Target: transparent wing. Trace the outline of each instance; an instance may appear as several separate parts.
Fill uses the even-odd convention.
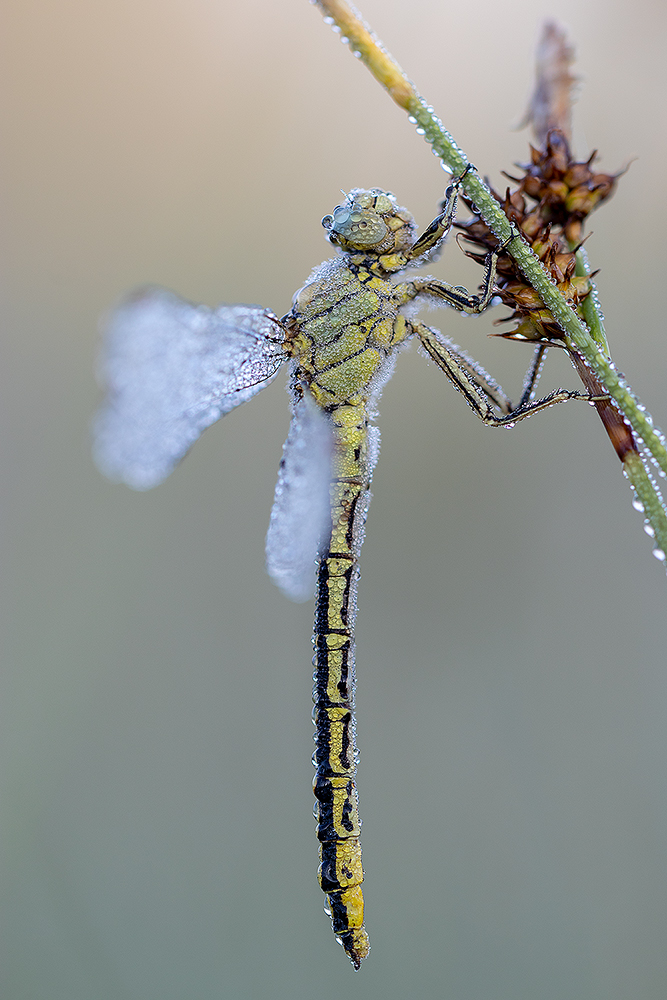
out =
[[[109,395],[94,424],[94,455],[100,470],[111,479],[141,490],[155,486],[165,478],[207,427],[269,383],[286,357],[283,349],[284,331],[276,316],[258,306],[226,305],[215,310],[190,304],[164,289],[154,288],[138,292],[113,313],[107,328],[100,370]]]
[[[266,542],[267,571],[276,584],[293,600],[302,601],[312,598],[315,587],[315,561],[323,545],[328,542],[331,522],[330,503],[331,465],[333,446],[333,430],[328,417],[306,391],[304,397],[294,406],[293,415],[280,466]]]

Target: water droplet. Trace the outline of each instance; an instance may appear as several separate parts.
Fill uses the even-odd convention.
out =
[[[412,124],[417,124],[417,120],[414,116],[410,115],[409,117],[408,115],[408,121]]]
[[[349,43],[349,39],[347,36],[341,35],[340,41],[344,44],[348,44]]]
[[[421,126],[416,128],[416,133],[420,135],[425,135],[425,129]]]
[[[664,551],[657,547],[652,550],[653,556],[657,559],[662,562],[666,561],[667,557]]]
[[[334,18],[330,16],[327,16],[323,19],[325,24],[330,25],[334,24]]]
[[[357,50],[354,50],[354,56],[359,59],[362,58],[362,54],[361,51]]]
[[[644,530],[646,534],[650,537],[655,537],[655,530],[649,522],[644,523]]]
[[[643,512],[645,508],[641,501],[637,498],[632,500],[632,505],[634,509],[640,512]]]

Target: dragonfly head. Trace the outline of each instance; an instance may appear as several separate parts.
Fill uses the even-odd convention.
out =
[[[393,194],[374,188],[369,190],[359,189],[352,190],[343,204],[336,207],[332,215],[325,216],[322,220],[323,227],[327,230],[329,240],[345,251],[369,253],[375,255],[385,255],[408,249],[414,241],[416,227],[412,215],[398,205]]]

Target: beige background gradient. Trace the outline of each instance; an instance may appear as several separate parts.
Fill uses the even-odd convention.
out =
[[[93,377],[98,319],[125,291],[145,282],[160,283],[195,301],[262,303],[282,315],[312,267],[329,254],[319,221],[351,186],[388,187],[426,225],[447,181],[424,142],[308,4],[209,0],[7,0],[3,17],[3,420],[3,607],[0,993],[5,1000],[163,1000],[439,997],[454,1000],[664,1000],[667,990],[667,727],[666,582],[601,426],[587,405],[565,405],[504,433],[483,428],[438,371],[413,350],[402,357],[381,401],[382,446],[364,551],[358,636],[360,787],[371,956],[357,976],[332,938],[317,885],[311,790],[311,607],[290,605],[264,575],[263,543],[288,413],[283,378],[210,431],[162,488],[141,495],[103,481],[89,458],[88,425],[100,396]],[[614,171],[633,161],[613,200],[592,219],[590,244],[616,362],[663,426],[667,425],[665,311],[667,99],[667,9],[663,2],[365,0],[363,12],[482,172],[501,185],[500,170],[527,157],[527,133],[512,131],[526,106],[540,21],[555,14],[569,27],[578,50],[577,151],[602,150],[601,167]],[[529,350],[488,338],[493,317],[464,321],[448,310],[433,319],[517,393]],[[456,282],[480,280],[452,243],[433,272]],[[565,359],[551,358],[544,387],[577,383]]]

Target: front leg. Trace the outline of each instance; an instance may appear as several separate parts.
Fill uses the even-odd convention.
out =
[[[432,221],[424,232],[406,254],[406,262],[414,262],[420,257],[435,249],[445,238],[450,231],[456,215],[458,192],[460,185],[464,178],[470,171],[475,169],[472,164],[468,164],[465,170],[446,190],[444,200],[441,205],[441,213]]]

